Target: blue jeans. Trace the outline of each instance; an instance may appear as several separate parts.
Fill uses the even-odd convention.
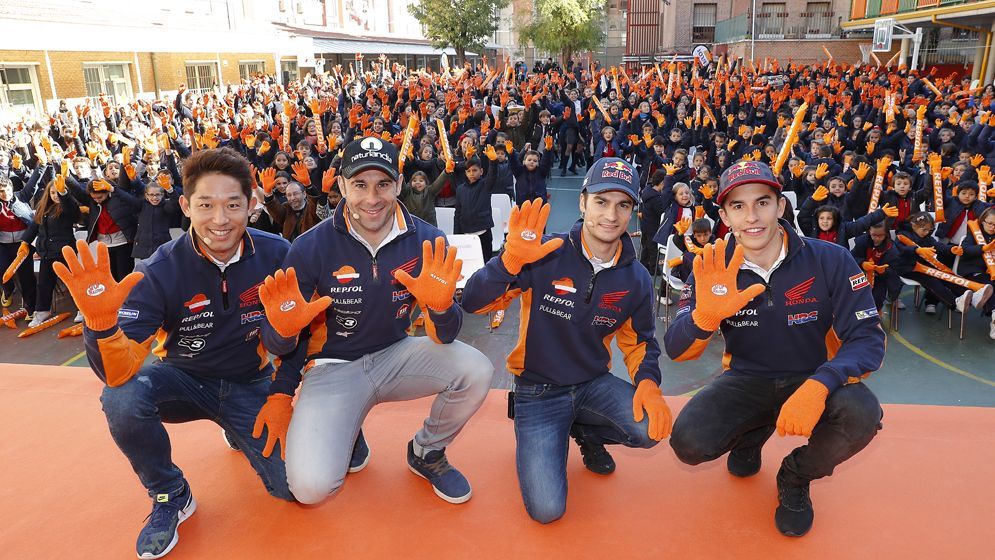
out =
[[[105,387],[101,396],[101,401],[112,437],[131,465],[150,495],[175,492],[181,489],[185,481],[181,470],[172,462],[170,439],[162,423],[182,423],[197,420],[211,420],[226,430],[248,459],[270,494],[278,498],[290,501],[294,500],[287,483],[284,462],[276,450],[268,459],[262,456],[265,438],[255,439],[251,435],[257,413],[267,399],[271,376],[264,373],[245,383],[195,377],[161,361],[145,366],[128,382],[118,387]],[[223,445],[219,436],[218,447]]]
[[[782,405],[809,376],[774,379],[744,376],[723,375],[697,393],[682,410],[675,422],[670,442],[678,458],[686,464],[695,465],[716,459],[734,449],[748,449],[762,446],[772,434]],[[782,467],[789,482],[799,484],[831,475],[837,465],[850,458],[869,444],[881,427],[883,412],[874,394],[862,382],[841,386],[829,395],[823,415],[815,427],[807,444],[796,449],[783,460]]]
[[[565,512],[567,493],[566,468],[571,427],[588,442],[598,444],[619,444],[635,448],[650,448],[659,443],[647,436],[648,418],[638,423],[633,420],[632,403],[634,392],[633,385],[606,372],[599,377],[581,384],[562,386],[543,384],[531,384],[516,378],[515,405],[516,463],[521,493],[527,511],[533,519],[542,523],[549,523],[560,518]]]

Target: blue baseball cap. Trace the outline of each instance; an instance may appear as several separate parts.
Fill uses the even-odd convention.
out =
[[[585,177],[582,190],[591,194],[609,191],[621,192],[630,196],[634,202],[638,201],[638,192],[639,176],[631,164],[623,159],[611,157],[599,159],[594,165],[590,167]]]
[[[766,163],[754,161],[740,161],[727,168],[722,174],[719,181],[719,189],[716,201],[720,205],[729,193],[737,187],[746,184],[758,183],[770,186],[780,195],[783,187],[778,181],[771,169]]]

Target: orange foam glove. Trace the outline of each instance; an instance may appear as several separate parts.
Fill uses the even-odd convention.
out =
[[[108,182],[102,179],[96,179],[92,181],[91,186],[92,189],[97,192],[111,192],[113,189],[112,185]]]
[[[861,181],[865,179],[871,170],[871,166],[865,162],[861,162],[858,166],[854,171],[856,178]]]
[[[86,241],[77,239],[75,253],[69,245],[62,248],[65,265],[59,262],[53,263],[53,270],[69,290],[79,310],[83,314],[85,323],[93,331],[103,331],[113,328],[117,323],[118,311],[132,289],[145,276],[139,272],[132,272],[119,283],[115,281],[111,273],[108,248],[104,243],[99,242],[96,249],[97,257],[95,262]]]
[[[448,310],[454,302],[453,298],[462,269],[463,261],[456,258],[456,247],[446,247],[444,238],[440,236],[435,239],[435,246],[433,252],[432,243],[427,240],[423,241],[422,269],[418,277],[414,278],[404,270],[398,268],[394,273],[395,278],[405,286],[418,303],[438,313]]]
[[[683,235],[687,232],[691,225],[691,219],[686,217],[673,224],[675,229],[679,235]]]
[[[829,190],[824,186],[820,185],[815,191],[812,196],[812,199],[818,202],[820,202],[827,199],[829,194]]]
[[[322,175],[322,192],[328,194],[332,190],[336,183],[336,170],[333,166],[328,169]]]
[[[791,435],[810,437],[814,428],[824,412],[826,400],[829,394],[828,388],[817,380],[808,379],[788,398],[782,406],[776,424],[777,431],[780,436]]]
[[[484,155],[491,161],[495,161],[497,158],[496,148],[492,145],[487,145],[484,151]]]
[[[827,163],[820,163],[817,167],[815,173],[817,179],[821,179],[828,175],[829,172]]]
[[[647,433],[649,437],[656,441],[660,441],[670,435],[672,424],[672,417],[671,412],[663,397],[662,393],[658,385],[649,379],[644,379],[637,385],[633,398],[633,417],[636,422],[642,422],[645,413],[648,417],[648,428]]]
[[[562,239],[556,238],[543,243],[541,237],[547,221],[551,206],[543,203],[540,198],[533,201],[526,201],[520,207],[516,206],[512,208],[508,224],[508,234],[506,240],[505,249],[501,256],[502,262],[510,274],[517,275],[526,264],[537,262],[560,247],[563,243]]]
[[[298,161],[292,165],[293,174],[293,178],[304,186],[310,186],[311,182],[310,176],[306,164],[302,161]]]
[[[266,196],[270,196],[272,193],[275,186],[276,174],[276,168],[268,168],[260,172],[260,183]]]
[[[272,276],[267,276],[259,289],[260,300],[266,312],[267,319],[276,332],[286,338],[295,337],[321,312],[325,310],[333,301],[328,295],[311,302],[307,302],[301,293],[298,283],[295,269],[291,267],[284,271],[279,269]]]
[[[692,319],[696,326],[708,332],[714,332],[718,327],[722,320],[732,316],[765,290],[763,284],[754,284],[741,291],[737,289],[736,278],[739,270],[744,261],[743,248],[738,244],[731,259],[725,264],[726,240],[720,239],[713,244],[709,244],[704,247],[701,255],[696,256],[693,263],[693,273],[696,284],[696,307],[692,314]]]
[[[553,146],[553,137],[551,136],[546,136],[544,139],[544,143],[546,151],[548,151],[552,150]]]
[[[881,209],[888,218],[894,218],[898,217],[899,212],[898,208],[894,206],[889,204],[885,204]]]
[[[11,280],[18,269],[28,256],[31,248],[27,242],[22,241],[18,249],[14,259],[3,274],[2,281],[5,284]]]
[[[257,415],[252,434],[253,438],[260,438],[264,427],[267,429],[267,439],[262,453],[264,457],[269,457],[279,440],[281,457],[285,461],[286,447],[286,438],[293,411],[291,395],[277,393],[269,396]]]
[[[704,199],[710,200],[716,193],[715,189],[705,184],[700,187],[699,191],[702,195]]]
[[[955,245],[951,247],[951,253],[957,256],[962,256],[964,252],[964,250],[962,246],[958,245]]]

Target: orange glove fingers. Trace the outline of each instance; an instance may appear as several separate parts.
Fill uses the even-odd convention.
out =
[[[829,393],[828,388],[817,380],[808,379],[788,398],[782,406],[776,424],[777,431],[780,436],[789,435],[798,435],[810,437],[814,428],[823,414]]]
[[[107,330],[117,324],[117,313],[121,305],[135,285],[145,276],[139,272],[132,272],[119,283],[113,280],[110,270],[108,249],[104,243],[98,243],[96,262],[91,254],[85,240],[77,240],[77,250],[75,254],[70,246],[63,247],[63,255],[67,264],[54,263],[53,270],[60,279],[65,283],[84,318],[88,327],[97,331]]]
[[[263,451],[263,457],[269,457],[279,440],[281,447],[281,458],[285,460],[286,446],[286,437],[293,411],[291,402],[292,396],[283,394],[274,394],[269,396],[265,403],[258,413],[253,429],[252,438],[258,438],[262,435],[263,427],[267,428],[267,439]]]
[[[671,413],[663,397],[658,385],[651,380],[645,378],[637,385],[633,400],[633,417],[636,422],[641,422],[644,417],[644,409],[648,416],[648,426],[647,433],[652,439],[659,441],[669,435],[671,430]]]

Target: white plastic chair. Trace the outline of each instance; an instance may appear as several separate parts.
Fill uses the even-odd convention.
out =
[[[510,217],[512,206],[512,199],[506,194],[491,194],[491,206],[500,210],[502,218],[501,225],[501,230],[500,232],[502,235],[508,232],[508,221]],[[495,218],[495,223],[497,226],[497,218]],[[495,239],[500,235],[494,235]]]
[[[663,262],[662,275],[662,282],[666,282],[671,291],[675,291],[679,294],[684,290],[685,286],[684,282],[672,274],[672,270],[669,265],[669,261],[674,258],[681,257],[683,253],[676,245],[673,234],[668,237],[666,247],[660,250]],[[669,321],[670,294],[668,292],[665,302],[665,316],[661,319],[665,322]]]
[[[438,226],[447,236],[452,235],[454,231],[455,213],[455,208],[436,207],[436,217]]]
[[[506,219],[502,213],[502,209],[496,206],[492,206],[492,220],[494,224],[491,229],[492,237],[492,252],[499,252],[503,244],[504,236],[503,224],[506,224]],[[494,196],[507,196],[505,195],[491,195]]]

